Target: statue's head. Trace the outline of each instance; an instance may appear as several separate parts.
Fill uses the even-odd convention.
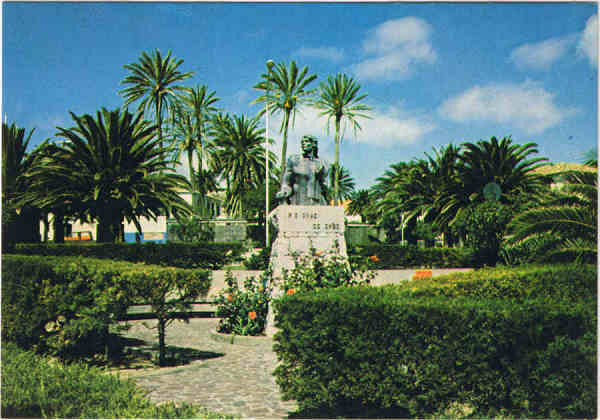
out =
[[[304,135],[301,139],[301,147],[304,157],[311,158],[318,158],[318,143],[316,137],[309,135]]]

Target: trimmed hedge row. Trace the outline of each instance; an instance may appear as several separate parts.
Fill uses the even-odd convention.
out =
[[[390,245],[372,244],[374,245],[352,246],[348,247],[348,253],[351,264],[358,265],[368,260],[372,269],[393,269],[419,267],[436,268],[452,268],[471,267],[475,265],[473,250],[466,248],[422,248],[412,245],[403,246],[397,245]]]
[[[217,269],[239,257],[245,251],[242,243],[206,243],[200,244],[178,243],[157,244],[153,243],[136,244],[130,243],[91,243],[87,244],[17,244],[13,253],[25,255],[60,256],[75,256],[115,260],[185,268],[200,268]]]
[[[13,342],[26,349],[33,348],[40,351],[53,353],[62,357],[93,354],[103,350],[110,351],[110,340],[109,327],[125,314],[129,305],[140,299],[141,293],[148,288],[159,294],[175,289],[192,287],[206,295],[210,286],[210,271],[200,269],[184,269],[87,258],[4,255],[2,259],[2,339]]]
[[[595,304],[597,297],[597,266],[589,265],[568,264],[566,265],[529,265],[514,267],[505,267],[487,268],[466,272],[457,273],[431,278],[422,278],[394,286],[396,291],[417,297],[426,296],[443,296],[449,298],[463,297],[486,298],[510,300],[521,303],[533,300],[539,300],[547,303],[576,302]]]
[[[593,266],[582,271],[563,266],[564,284],[573,279],[583,290],[575,293],[574,302],[568,295],[560,301],[555,292],[531,296],[532,284],[522,296],[515,292],[510,299],[497,298],[502,288],[492,287],[493,280],[484,280],[472,288],[451,285],[422,291],[412,282],[406,287],[367,287],[328,289],[286,296],[276,302],[276,322],[281,331],[275,337],[275,349],[281,362],[274,374],[285,398],[297,400],[303,415],[410,417],[439,416],[458,406],[475,417],[511,416],[518,417],[596,417],[596,322],[595,286],[590,290],[591,277],[595,278]],[[514,277],[515,291],[535,276],[527,272],[521,281],[517,272]],[[459,290],[452,293],[439,293],[444,288]],[[589,299],[578,299],[587,294]]]
[[[145,396],[145,392],[130,380],[120,380],[117,376],[105,374],[99,369],[76,363],[66,365],[52,364],[48,359],[20,349],[11,343],[6,343],[2,350],[2,389],[1,414],[3,418],[17,418],[21,417],[40,418],[193,418],[234,418],[231,416],[214,413],[202,408],[185,403],[154,404]]]

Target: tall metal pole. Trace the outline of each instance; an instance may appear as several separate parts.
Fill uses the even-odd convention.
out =
[[[265,247],[269,247],[270,243],[269,226],[269,203],[270,205],[269,182],[270,178],[269,177],[269,117],[270,93],[270,89],[271,83],[270,78],[271,74],[271,70],[274,64],[273,60],[268,60],[266,63],[268,71],[267,86],[266,115],[266,129],[265,148],[266,170],[266,193],[265,197],[266,203],[265,210],[265,232],[266,240]]]

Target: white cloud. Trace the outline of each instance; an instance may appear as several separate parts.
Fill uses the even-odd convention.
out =
[[[518,67],[525,68],[530,68],[538,70],[544,70],[549,68],[552,64],[563,56],[576,40],[576,36],[570,34],[569,36],[549,39],[536,43],[530,43],[524,44],[515,49],[511,53],[510,58]]]
[[[586,26],[578,42],[577,49],[579,54],[588,58],[593,67],[598,67],[598,15],[594,15],[586,21]]]
[[[358,78],[367,79],[383,78],[391,80],[403,79],[410,75],[415,65],[422,63],[435,63],[437,55],[430,42],[431,26],[423,20],[415,17],[407,17],[401,19],[389,20],[373,29],[363,43],[363,50],[368,55],[366,59],[352,66],[352,70]]]
[[[302,57],[308,57],[322,59],[336,62],[341,61],[344,57],[344,50],[333,47],[326,47],[312,48],[302,47],[295,53]]]
[[[346,126],[342,142],[353,141],[388,148],[399,145],[406,145],[413,144],[423,139],[425,135],[436,129],[435,125],[424,118],[408,115],[394,106],[384,110],[373,109],[370,113],[372,119],[359,118],[358,121],[362,128],[355,137],[351,126]],[[332,123],[327,136],[327,118],[319,115],[319,111],[313,108],[305,108],[301,114],[297,114],[294,127],[289,129],[288,138],[287,156],[299,153],[300,149],[300,137],[307,134],[315,135],[319,140],[320,157],[329,161],[333,161],[333,147],[326,147],[334,143],[334,128]],[[280,157],[282,137],[279,133],[280,117],[272,121],[270,137],[276,140],[276,144],[270,149]]]
[[[573,108],[560,107],[554,103],[554,94],[547,91],[538,83],[527,81],[521,84],[492,84],[485,86],[475,86],[459,95],[444,102],[439,108],[439,112],[442,116],[451,120],[463,123],[472,122],[491,122],[505,124],[519,128],[528,134],[538,134],[558,124],[566,118],[578,111]]]
[[[386,147],[391,147],[397,145],[404,145],[413,144],[423,139],[426,134],[436,129],[435,124],[422,118],[404,115],[394,106],[382,111],[375,110],[372,114],[373,119],[368,120],[364,120],[361,124],[363,130],[356,141]]]

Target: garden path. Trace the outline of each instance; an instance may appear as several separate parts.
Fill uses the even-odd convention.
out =
[[[285,418],[297,409],[295,402],[283,402],[272,373],[277,365],[277,359],[273,349],[273,339],[266,337],[251,337],[252,342],[233,343],[219,341],[214,337],[218,319],[191,319],[188,324],[179,321],[172,324],[167,328],[166,337],[167,345],[174,344],[180,348],[195,349],[207,353],[207,358],[194,361],[184,366],[160,368],[132,375],[137,384],[149,391],[149,397],[153,402],[174,401],[183,401],[197,404],[212,410],[228,414],[235,414],[245,418]],[[150,344],[156,344],[156,330],[146,328],[141,321],[132,321],[130,330],[123,334],[125,337],[143,340]]]

